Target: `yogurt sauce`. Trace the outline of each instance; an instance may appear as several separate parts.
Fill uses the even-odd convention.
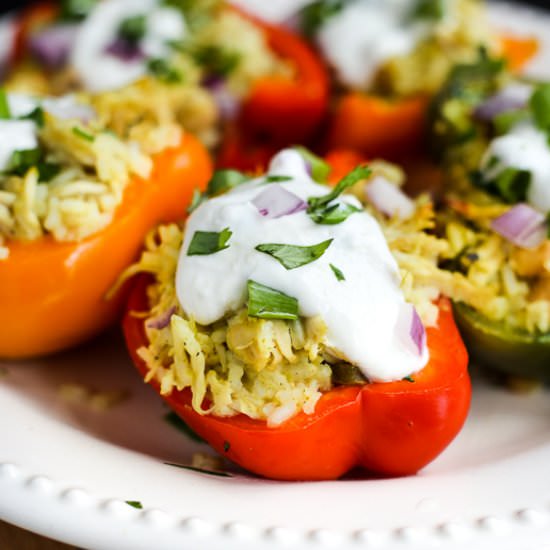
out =
[[[317,41],[325,57],[334,68],[341,82],[351,87],[369,88],[379,68],[390,59],[397,56],[409,54],[419,42],[430,34],[433,25],[423,20],[410,21],[410,14],[418,1],[406,0],[356,0],[345,4],[341,11],[329,18],[317,33]],[[451,0],[445,2],[447,10],[443,19],[450,19],[452,15],[450,8]]]
[[[76,119],[83,118],[92,118],[96,115],[90,107],[77,102],[74,96],[70,95],[53,98],[46,98],[40,99],[22,94],[12,93],[7,96],[11,119],[0,119],[0,171],[8,170],[11,157],[15,151],[34,149],[39,146],[37,135],[37,127],[35,122],[31,120],[18,120],[19,118],[30,114],[39,106],[58,118]]]
[[[531,175],[531,180],[527,192],[527,202],[535,208],[545,213],[550,212],[550,151],[547,134],[534,127],[532,123],[527,122],[516,125],[508,134],[496,138],[491,142],[484,156],[482,163],[482,170],[488,180],[494,179],[500,173],[507,168],[511,168],[529,171]],[[497,164],[491,159],[498,159]]]
[[[116,89],[132,83],[147,74],[147,58],[164,58],[171,52],[169,42],[183,39],[186,32],[186,24],[180,12],[174,8],[159,6],[159,0],[106,0],[99,2],[80,27],[79,32],[71,53],[71,63],[87,91],[97,92]],[[122,60],[105,51],[118,37],[118,31],[121,23],[129,18],[142,15],[146,16],[146,34],[137,44],[143,54],[143,58],[132,60]]]
[[[208,200],[195,210],[187,222],[176,275],[176,290],[178,299],[186,314],[201,324],[209,324],[242,307],[247,301],[247,283],[250,279],[296,298],[299,304],[299,314],[304,317],[321,316],[327,327],[327,341],[331,353],[358,366],[370,381],[398,380],[421,369],[429,358],[425,344],[420,354],[409,340],[409,323],[403,322],[413,311],[401,292],[399,273],[380,228],[374,218],[364,211],[355,213],[336,226],[315,224],[305,211],[273,219],[262,216],[252,201],[270,185],[279,185],[303,199],[327,194],[327,187],[314,182],[308,174],[302,157],[296,151],[284,150],[272,159],[267,175],[291,176],[291,181],[267,184],[265,176],[250,181],[221,196]],[[273,257],[255,250],[256,245],[264,243],[280,243],[304,246],[317,244],[328,239],[334,239],[320,259],[295,269],[287,270]],[[195,231],[220,232],[227,227],[233,232],[227,249],[208,255],[187,257],[188,248]],[[338,200],[360,207],[360,203],[353,196],[343,195]],[[339,282],[329,264],[334,264],[343,274],[346,280]]]

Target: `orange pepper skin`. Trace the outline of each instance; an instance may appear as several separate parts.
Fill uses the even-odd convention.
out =
[[[423,140],[426,130],[426,113],[429,101],[427,97],[416,97],[398,100],[391,100],[380,97],[358,92],[353,92],[343,96],[336,105],[329,127],[327,135],[327,145],[328,149],[339,148],[355,149],[370,157],[382,156],[387,159],[392,160],[412,148],[416,149]]]
[[[430,97],[420,96],[394,100],[359,92],[349,92],[338,100],[329,121],[326,142],[327,149],[342,148],[354,149],[371,157],[380,156],[390,160],[399,160],[409,152],[421,150],[426,135],[426,115]],[[519,72],[528,61],[537,53],[539,45],[535,38],[523,38],[504,34],[501,38],[503,56],[508,62],[509,69],[514,72]]]
[[[224,417],[197,414],[191,406],[190,390],[174,391],[164,397],[169,406],[198,434],[220,453],[246,469],[261,476],[282,480],[323,480],[336,479],[355,467],[361,467],[371,472],[388,476],[399,476],[413,474],[430,462],[451,442],[462,426],[467,415],[471,394],[470,382],[467,370],[467,354],[453,319],[449,300],[443,299],[439,302],[440,312],[438,326],[427,330],[430,359],[426,367],[413,376],[414,382],[402,381],[336,388],[324,394],[318,402],[313,414],[300,413],[277,427],[268,427],[266,422],[251,419],[243,415]],[[140,373],[145,376],[148,369],[136,350],[147,343],[143,320],[131,313],[148,310],[146,287],[149,281],[148,277],[138,277],[134,283],[123,322],[124,333],[130,354]],[[152,386],[159,392],[158,382],[151,381]]]
[[[536,55],[539,50],[539,41],[534,37],[523,37],[511,35],[501,35],[501,45],[503,52],[503,56],[507,61],[507,68],[513,72],[518,72]]]
[[[124,299],[122,294],[108,301],[104,298],[121,273],[137,256],[147,231],[159,222],[177,221],[183,217],[194,188],[204,188],[212,173],[211,159],[200,142],[190,134],[185,134],[177,147],[168,149],[155,156],[153,172],[147,182],[136,178],[126,189],[123,199],[111,223],[101,231],[79,242],[58,242],[48,236],[31,242],[8,241],[9,257],[0,263],[0,357],[15,358],[42,355],[70,347],[92,336],[114,322],[120,314]]]
[[[279,146],[305,142],[314,135],[327,113],[329,97],[329,79],[327,69],[320,57],[296,34],[280,26],[270,24],[239,11],[244,16],[256,23],[264,32],[267,42],[272,51],[293,67],[295,74],[291,77],[281,75],[263,77],[255,82],[241,109],[240,122],[246,132],[267,137]]]

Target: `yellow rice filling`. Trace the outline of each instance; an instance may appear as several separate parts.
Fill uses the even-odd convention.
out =
[[[0,259],[9,257],[9,240],[36,240],[48,234],[58,241],[77,241],[97,232],[110,223],[117,207],[122,201],[124,190],[133,177],[148,178],[152,167],[151,158],[142,152],[137,145],[124,142],[111,133],[103,131],[94,125],[84,126],[74,120],[63,120],[44,113],[44,127],[37,129],[40,145],[45,152],[46,161],[59,165],[59,171],[49,182],[40,182],[37,167],[32,167],[23,175],[4,175],[0,177]],[[159,138],[167,146],[167,141]]]
[[[160,384],[161,394],[168,395],[174,390],[191,389],[194,409],[201,414],[210,413],[220,416],[231,416],[239,413],[277,425],[300,411],[311,414],[321,394],[333,386],[331,366],[340,363],[326,349],[326,327],[321,318],[301,319],[297,321],[269,320],[249,318],[245,309],[230,313],[223,319],[209,326],[201,326],[186,316],[176,298],[175,275],[183,233],[181,225],[161,226],[149,234],[141,259],[124,273],[124,279],[139,273],[150,273],[154,281],[148,286],[149,312],[135,312],[144,317],[148,344],[137,351],[149,368],[146,381],[154,379]],[[424,197],[417,201],[417,214],[410,220],[385,220],[379,215],[391,249],[397,260],[402,274],[402,286],[406,299],[414,304],[425,325],[436,325],[438,312],[433,302],[440,294],[440,285],[449,286],[450,274],[437,268],[437,257],[448,249],[447,242],[425,232],[434,225],[432,204]],[[379,170],[386,170],[388,165],[379,165]]]

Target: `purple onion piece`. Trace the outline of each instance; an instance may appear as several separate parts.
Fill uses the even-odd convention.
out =
[[[426,344],[426,334],[424,326],[415,308],[412,306],[412,319],[410,327],[410,336],[418,351],[418,355],[422,355],[423,350]]]
[[[96,118],[98,113],[89,105],[77,102],[74,96],[69,95],[57,98],[48,98],[42,101],[42,105],[45,111],[62,120],[78,120],[84,123],[87,123]]]
[[[125,62],[140,61],[144,59],[145,55],[139,46],[122,38],[118,37],[105,48],[104,52],[117,58]]]
[[[513,207],[504,214],[492,221],[491,228],[500,235],[517,246],[522,248],[531,249],[538,247],[547,238],[548,228],[545,216],[530,206],[524,203],[519,203]]]
[[[294,214],[307,209],[307,203],[299,197],[286,189],[280,185],[273,184],[256,196],[252,202],[261,215],[269,219],[274,219]]]
[[[241,103],[235,95],[231,93],[223,79],[208,86],[214,100],[217,105],[220,116],[223,120],[233,120],[237,118],[240,110]]]
[[[409,303],[405,303],[401,308],[397,319],[396,328],[397,334],[399,339],[407,350],[412,354],[421,356],[426,346],[426,333],[425,328],[416,310],[413,305]]]
[[[512,84],[486,100],[477,107],[474,111],[474,117],[482,121],[490,121],[500,114],[506,112],[525,108],[532,93],[532,87],[519,84]]]
[[[57,68],[64,65],[68,60],[69,55],[75,41],[79,27],[79,24],[54,24],[31,34],[28,45],[31,53],[37,60],[52,69]]]
[[[149,319],[146,324],[147,328],[151,328],[159,330],[167,327],[170,322],[172,316],[175,312],[177,308],[174,306],[159,316],[155,318]]]
[[[403,219],[409,218],[414,214],[415,208],[415,204],[399,187],[382,177],[376,177],[368,183],[365,188],[365,194],[368,201],[380,212],[390,217],[397,215],[399,217]]]

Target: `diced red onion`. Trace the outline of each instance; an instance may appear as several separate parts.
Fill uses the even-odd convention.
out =
[[[418,352],[418,355],[422,355],[423,350],[426,344],[426,334],[424,326],[415,308],[412,306],[412,319],[410,327],[410,336],[416,347]]]
[[[279,218],[285,216],[294,214],[307,209],[307,203],[298,196],[279,185],[274,184],[268,187],[254,198],[252,202],[262,216],[271,219]]]
[[[526,106],[532,93],[532,87],[524,84],[512,84],[486,100],[477,107],[474,112],[475,118],[482,121],[491,121],[498,115],[505,112],[520,109]]]
[[[176,312],[176,307],[174,306],[159,316],[155,318],[149,319],[146,324],[148,328],[158,329],[159,330],[165,328],[170,322],[172,315]]]
[[[212,77],[212,80],[206,86],[210,91],[217,106],[220,116],[224,120],[233,120],[237,118],[240,109],[241,103],[237,97],[228,89],[226,82],[222,79]]]
[[[425,328],[414,306],[409,303],[405,303],[402,307],[399,313],[396,325],[396,329],[398,337],[403,344],[405,348],[415,355],[421,356],[426,346],[426,333]]]
[[[377,210],[390,217],[397,215],[400,218],[405,219],[410,217],[414,214],[415,208],[414,202],[402,192],[398,186],[390,182],[383,177],[377,176],[368,183],[365,188],[365,194],[367,199]]]
[[[547,237],[548,229],[546,219],[544,215],[525,203],[520,203],[513,207],[504,214],[494,220],[491,224],[491,228],[497,233],[517,246],[523,248],[530,249],[538,247]]]
[[[144,59],[144,54],[139,46],[122,38],[118,37],[105,48],[105,53],[109,54],[123,61],[127,62],[138,61]]]
[[[97,114],[91,106],[77,102],[73,95],[67,95],[57,98],[48,98],[42,101],[42,105],[45,111],[62,120],[70,120],[75,119],[85,123],[87,123],[97,117]]]
[[[29,41],[29,48],[32,55],[39,61],[48,67],[53,68],[58,68],[67,62],[70,52],[75,41],[80,24],[56,24],[44,28],[31,34]]]

